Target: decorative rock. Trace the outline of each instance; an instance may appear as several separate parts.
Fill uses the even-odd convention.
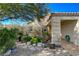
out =
[[[45,45],[43,42],[42,44],[43,48]]]
[[[33,46],[36,46],[36,44],[33,44]]]
[[[38,43],[37,46],[42,46],[42,43]]]
[[[34,46],[30,45],[27,47],[30,48]]]
[[[33,51],[37,50],[32,46],[30,46],[29,49]]]
[[[61,52],[61,49],[58,49],[58,52]]]
[[[55,47],[56,49],[55,44],[49,44],[49,48],[51,49],[55,49]]]
[[[12,49],[11,50],[12,53],[17,51],[16,48],[14,48]]]
[[[9,56],[11,54],[11,50],[9,50],[3,55],[5,56]]]
[[[74,53],[70,53],[70,51],[68,51],[61,47],[61,48],[50,49],[49,47],[44,48],[42,44],[42,47],[40,42],[36,47],[36,44],[30,45],[28,43],[28,48],[27,45],[18,45],[17,50],[17,52],[10,55],[14,56],[69,56],[73,54]],[[11,54],[7,54],[9,55]]]
[[[18,46],[22,47],[26,45],[26,43],[17,43],[16,47],[17,46],[18,48]]]
[[[29,46],[26,45],[24,46],[23,47],[23,48],[27,48]]]
[[[31,43],[32,42],[27,42],[28,47]]]
[[[56,52],[56,54],[60,54],[62,52]]]
[[[62,50],[63,53],[66,53],[68,51],[66,50]]]

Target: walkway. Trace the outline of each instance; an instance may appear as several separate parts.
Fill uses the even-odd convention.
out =
[[[61,43],[63,48],[67,50],[68,52],[69,50],[69,54],[70,53],[75,56],[75,55],[79,55],[79,46],[76,45],[72,43],[68,42],[64,40],[62,40]]]
[[[62,48],[55,49],[43,48],[40,46],[34,46],[36,47],[32,46],[27,47],[25,43],[21,44],[17,44],[17,47],[16,52],[15,52],[9,55],[14,56],[71,56],[71,54],[67,51]]]
[[[62,46],[63,47],[54,49],[44,48],[40,46],[33,46],[31,45],[27,47],[28,46],[24,43],[18,43],[16,44],[17,46],[17,50],[16,48],[15,52],[11,53],[10,56],[75,56],[79,55],[79,47],[71,43],[67,42],[64,40],[61,41]]]

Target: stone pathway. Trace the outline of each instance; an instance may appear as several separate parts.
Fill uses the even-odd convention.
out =
[[[31,45],[28,47],[27,47],[25,43],[21,44],[18,44],[17,47],[16,51],[10,54],[10,56],[72,56],[68,51],[63,49],[63,48],[52,49],[46,48],[42,48],[41,46],[37,47],[39,46],[35,46],[35,47]]]
[[[22,44],[17,44],[17,48],[16,51],[10,54],[12,56],[31,56],[35,54],[36,53],[38,53],[44,49],[41,47],[37,47],[31,46],[33,45],[28,46],[24,43],[20,43]]]
[[[28,46],[24,43],[17,43],[16,45],[17,47],[14,52],[11,53],[10,56],[78,56],[79,54],[79,47],[71,43],[65,42],[67,41],[63,41],[61,42],[62,46],[61,48],[52,49],[46,48],[41,47],[43,46],[31,46],[33,45]]]
[[[75,56],[78,56],[79,54],[79,46],[76,45],[72,43],[68,42],[64,40],[61,40],[61,44],[63,48],[69,51],[69,53],[70,53]]]
[[[45,48],[39,53],[34,55],[37,56],[71,56],[71,54],[69,54],[66,50],[62,49],[58,48],[60,49],[53,49]]]

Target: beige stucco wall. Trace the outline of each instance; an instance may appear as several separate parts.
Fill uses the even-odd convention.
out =
[[[58,17],[60,16],[54,16],[56,17],[52,17],[51,22],[51,28],[52,26],[51,35],[52,39],[51,37],[51,43],[55,43],[60,40],[62,40],[57,38],[59,35],[60,39],[61,37],[64,38],[66,34],[69,34],[71,38],[71,42],[76,43],[74,44],[79,45],[79,17],[77,16],[64,16]],[[63,22],[61,21],[63,20]],[[60,23],[59,24],[59,22],[60,22]],[[62,25],[61,23],[62,22]],[[60,26],[60,24],[61,24],[61,25]]]
[[[65,21],[61,21],[61,30],[62,38],[65,38],[65,35],[70,35],[71,41],[72,42],[74,42],[76,38],[75,39],[76,31],[74,30],[77,23],[77,20],[63,20]]]
[[[61,30],[60,23],[61,25],[60,20],[59,21],[57,17],[56,19],[52,18],[54,19],[50,22],[52,22],[51,25],[51,36],[52,40],[51,38],[51,44],[60,44],[60,38]]]

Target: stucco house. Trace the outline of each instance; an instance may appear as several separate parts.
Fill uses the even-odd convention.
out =
[[[51,23],[51,44],[61,44],[61,39],[65,39],[65,36],[68,35],[70,36],[70,42],[72,42],[74,44],[79,45],[79,13],[77,12],[78,13],[74,12],[65,12],[67,13],[64,12],[62,13],[52,13],[51,16],[53,17],[50,18],[51,22],[50,25]]]
[[[44,22],[45,21],[40,21],[43,22],[44,25],[47,26],[48,31],[51,36],[50,43],[52,44],[61,45],[61,40],[63,39],[67,39],[65,38],[67,34],[68,36],[69,34],[70,39],[70,43],[71,42],[76,45],[79,45],[79,13],[77,12],[78,13],[74,12],[65,12],[61,13],[55,13],[49,14],[44,18],[46,19],[42,19],[46,21]],[[36,33],[36,30],[36,29],[41,32],[43,31],[39,29],[41,29],[41,28],[38,23],[39,22],[35,21],[33,22],[28,25],[24,27],[26,31],[29,31],[28,33],[32,32],[31,27],[33,30],[34,28]],[[42,24],[42,23],[41,22],[41,24]],[[44,24],[45,23],[47,24]],[[43,25],[43,27],[44,27],[44,26]],[[26,29],[27,29],[28,30],[26,30]],[[34,33],[33,34],[34,36]]]

